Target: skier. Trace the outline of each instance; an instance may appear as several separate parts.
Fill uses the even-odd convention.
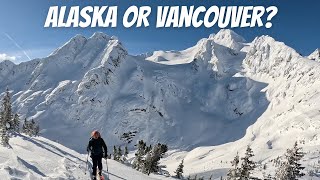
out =
[[[92,152],[90,154],[90,156],[92,159],[93,168],[92,166],[93,171],[92,173],[93,177],[93,180],[96,180],[97,170],[97,165],[99,170],[99,175],[103,180],[102,171],[102,158],[107,158],[107,147],[99,132],[95,130],[91,133],[91,137],[88,144],[87,149],[88,152]]]

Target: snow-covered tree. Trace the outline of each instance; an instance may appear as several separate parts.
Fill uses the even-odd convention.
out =
[[[175,172],[176,176],[176,178],[181,179],[183,178],[183,172],[184,164],[184,160],[182,160],[180,164],[178,166]]]
[[[13,118],[12,123],[13,130],[16,132],[19,132],[20,130],[20,118],[18,114],[16,113]]]
[[[118,156],[118,152],[116,151],[118,151],[115,145],[113,148],[113,158],[116,162],[117,161],[119,160]]]
[[[129,151],[128,152],[128,148],[129,147],[125,146],[124,155],[126,157],[128,157]]]
[[[298,162],[303,158],[304,154],[301,147],[298,147],[298,143],[296,141],[292,149],[287,149],[287,151],[285,155],[285,161],[281,163],[280,168],[277,170],[276,175],[276,180],[296,180],[301,177],[305,175],[303,172],[300,172],[305,168]]]
[[[229,170],[227,174],[227,180],[236,180],[240,179],[240,170],[238,166],[240,161],[239,162],[239,157],[238,152],[237,154],[234,158],[232,162],[231,160],[232,169]]]
[[[256,166],[255,162],[250,159],[254,156],[254,155],[252,150],[250,146],[247,146],[246,152],[244,157],[240,159],[242,160],[242,162],[241,167],[239,173],[240,171],[240,179],[243,180],[247,180],[251,178],[251,174],[253,170],[254,170]]]
[[[119,145],[117,152],[118,161],[123,163],[124,161],[125,163],[126,159],[123,155],[123,152],[120,146]]]
[[[146,154],[146,143],[142,140],[140,140],[136,146],[138,147],[136,148],[138,148],[136,153],[135,154],[135,158],[133,164],[133,168],[137,170],[141,170],[143,166],[144,161],[144,157]]]
[[[27,133],[28,129],[27,128],[27,120],[25,117],[22,127],[22,133],[28,134]]]
[[[39,124],[34,121],[33,119],[30,121],[29,121],[25,118],[22,128],[22,133],[24,133],[28,135],[29,136],[37,136],[39,133],[40,129]]]
[[[279,168],[279,170],[278,168],[275,175],[275,179],[278,180],[290,180],[289,177],[290,171],[290,167],[288,163],[289,162],[282,162]]]
[[[4,146],[9,146],[9,135],[5,127],[1,127],[0,131],[1,139],[1,144]]]
[[[0,112],[0,123],[1,139],[1,143],[3,146],[7,146],[9,145],[9,141],[10,135],[9,133],[12,129],[12,110],[11,99],[9,91],[9,90],[7,87],[5,94],[4,98],[3,96]]]
[[[149,152],[148,152],[144,162],[142,172],[149,175],[151,173],[158,172],[159,170],[159,162],[160,160],[167,151],[168,149],[167,145],[158,143],[157,145],[153,147],[153,149]]]
[[[5,96],[3,97],[1,109],[1,122],[5,127],[7,130],[11,130],[12,128],[12,118],[13,120],[12,109],[11,98],[10,93],[8,88],[7,87],[5,94]]]
[[[121,158],[123,154],[122,155],[122,150],[120,146],[118,148],[117,155],[120,159]]]

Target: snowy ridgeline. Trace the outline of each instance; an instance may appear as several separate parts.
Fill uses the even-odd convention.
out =
[[[307,59],[298,54],[295,50],[267,36],[257,37],[252,43],[246,43],[242,37],[229,30],[223,30],[197,42],[195,46],[182,51],[158,51],[137,56],[129,55],[118,39],[101,33],[96,33],[89,38],[78,35],[44,59],[37,59],[16,65],[9,61],[0,62],[0,92],[4,92],[7,86],[12,90],[14,111],[30,119],[34,119],[40,124],[42,136],[58,142],[79,152],[84,152],[89,133],[94,129],[100,130],[109,147],[125,144],[119,138],[124,132],[137,132],[133,139],[132,145],[141,139],[153,144],[160,142],[165,143],[172,149],[178,149],[161,162],[167,165],[169,172],[173,172],[183,158],[185,163],[185,173],[190,174],[204,174],[209,177],[212,173],[218,178],[230,168],[230,162],[238,152],[243,154],[247,145],[251,145],[255,155],[254,159],[271,167],[271,160],[281,155],[297,141],[310,155],[306,157],[317,157],[319,141],[318,137],[320,112],[318,108],[320,100],[319,88],[320,64],[312,60],[316,51]],[[309,167],[315,166],[316,160],[309,160],[304,163]]]

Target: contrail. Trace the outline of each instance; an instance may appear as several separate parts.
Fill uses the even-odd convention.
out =
[[[28,59],[31,60],[30,56],[27,54],[25,50],[23,50],[23,49],[10,35],[6,33],[3,34],[9,39],[9,40],[13,42],[16,47],[21,50]]]

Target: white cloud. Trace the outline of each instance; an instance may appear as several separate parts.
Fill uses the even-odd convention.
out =
[[[0,54],[0,61],[8,60],[13,61],[17,60],[16,59],[16,57],[14,56],[10,56],[6,54]]]

